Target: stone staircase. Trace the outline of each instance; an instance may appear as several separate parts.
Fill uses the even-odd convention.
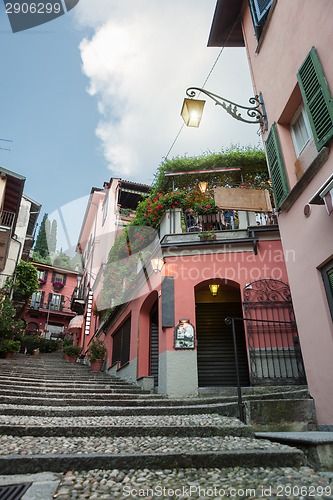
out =
[[[86,365],[66,363],[59,352],[38,357],[19,355],[13,360],[0,360],[0,471],[4,474],[33,473],[45,471],[62,472],[70,470],[137,468],[203,467],[261,467],[269,463],[271,467],[289,466],[298,467],[305,463],[305,455],[298,449],[255,437],[252,426],[242,424],[236,417],[238,409],[236,397],[231,390],[223,396],[218,394],[183,400],[173,400],[145,391],[118,378],[101,373],[91,373]],[[286,401],[308,400],[305,389],[283,392],[276,389],[271,393],[257,395],[249,390],[244,396],[245,404],[250,408],[255,402],[279,400]]]

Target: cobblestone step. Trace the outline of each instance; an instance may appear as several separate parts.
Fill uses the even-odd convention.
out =
[[[251,427],[242,423],[235,417],[238,413],[237,395],[233,389],[223,394],[204,394],[197,398],[171,399],[145,391],[135,385],[103,373],[90,373],[88,365],[66,363],[58,353],[39,357],[20,356],[12,361],[0,360],[0,470],[9,475],[13,471],[21,474],[45,471],[61,472],[71,469],[137,469],[141,467],[151,470],[174,468],[198,468],[203,466],[215,468],[234,467],[248,467],[281,466],[300,467],[304,462],[304,455],[300,450],[265,440],[256,440]],[[300,398],[299,389],[280,393],[282,398]],[[275,390],[273,395],[267,390],[260,398],[279,398],[279,391]],[[259,397],[249,391],[243,396],[250,401]]]
[[[108,406],[104,405],[98,406],[73,406],[69,407],[33,406],[23,405],[19,406],[15,405],[0,405],[0,415],[16,415],[18,414],[28,416],[70,417],[85,416],[111,416],[154,415],[168,415],[171,413],[178,415],[216,413],[226,416],[231,416],[236,417],[238,413],[238,406],[236,402],[223,404],[187,404],[183,402],[177,406],[174,401],[164,401],[162,406],[160,401],[139,401],[114,401],[113,405]]]

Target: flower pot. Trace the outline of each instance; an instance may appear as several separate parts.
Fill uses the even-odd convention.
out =
[[[97,372],[101,371],[102,366],[104,361],[103,359],[100,360],[90,361],[90,368],[92,372]]]
[[[74,364],[75,363],[76,363],[77,358],[76,354],[75,356],[68,356],[68,360],[69,362]]]
[[[5,359],[12,359],[14,355],[14,353],[12,352],[6,352],[5,355]]]

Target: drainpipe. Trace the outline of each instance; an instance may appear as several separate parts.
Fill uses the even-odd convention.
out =
[[[13,292],[15,281],[15,271],[17,267],[21,252],[22,244],[22,242],[18,240],[18,238],[16,234],[14,234],[11,238],[19,244],[19,248],[16,259],[15,264],[14,273],[14,277],[11,288],[10,293],[10,299],[12,299]]]

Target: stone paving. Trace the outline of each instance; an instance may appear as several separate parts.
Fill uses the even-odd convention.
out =
[[[255,439],[251,430],[237,419],[216,413],[204,413],[204,407],[195,406],[198,414],[191,413],[187,405],[184,414],[176,414],[178,406],[170,407],[167,413],[156,414],[159,408],[144,408],[144,400],[148,402],[151,395],[137,393],[137,388],[133,391],[143,402],[140,407],[128,409],[129,415],[114,414],[117,402],[97,407],[93,398],[97,390],[89,390],[83,406],[81,402],[85,389],[99,386],[102,393],[115,383],[119,385],[119,380],[108,381],[102,374],[91,378],[87,367],[67,365],[56,355],[38,359],[40,374],[34,371],[34,358],[26,358],[23,365],[7,362],[0,366],[0,384],[2,391],[0,410],[0,468],[6,464],[12,464],[7,476],[0,477],[0,485],[11,480],[10,474],[17,472],[21,466],[52,471],[48,490],[45,486],[47,482],[33,480],[34,488],[24,496],[23,500],[79,499],[168,498],[232,498],[333,499],[333,474],[313,469],[305,465],[305,456],[294,448],[262,439]],[[20,392],[19,387],[22,381],[30,388],[26,392],[35,393],[33,398],[28,398],[15,405],[10,395],[10,382],[15,386],[15,394]],[[100,465],[117,463],[126,465],[104,467]],[[180,465],[191,461],[195,461],[195,466]],[[90,415],[96,410],[110,413]],[[225,466],[214,466],[222,458]],[[57,388],[52,387],[52,375],[56,380]],[[71,387],[66,388],[66,373]],[[19,481],[32,476],[24,474]],[[150,412],[155,414],[142,414],[143,409]],[[76,405],[71,403],[77,393]],[[121,429],[122,434],[117,436],[116,429]],[[131,387],[125,384],[126,389],[130,392]],[[43,404],[38,402],[43,394]],[[33,462],[21,462],[30,458]],[[292,462],[298,466],[287,466]],[[122,404],[126,405],[126,396]],[[2,366],[6,369],[1,373]]]
[[[176,498],[215,499],[235,498],[240,499],[321,499],[333,499],[333,474],[319,473],[308,467],[296,468],[243,468],[239,467],[219,469],[203,468],[155,470],[143,469],[117,470],[91,470],[83,473],[70,471],[65,474],[56,493],[57,500],[82,499],[96,499],[107,500],[129,498],[140,498],[153,499],[157,498],[172,499]]]

